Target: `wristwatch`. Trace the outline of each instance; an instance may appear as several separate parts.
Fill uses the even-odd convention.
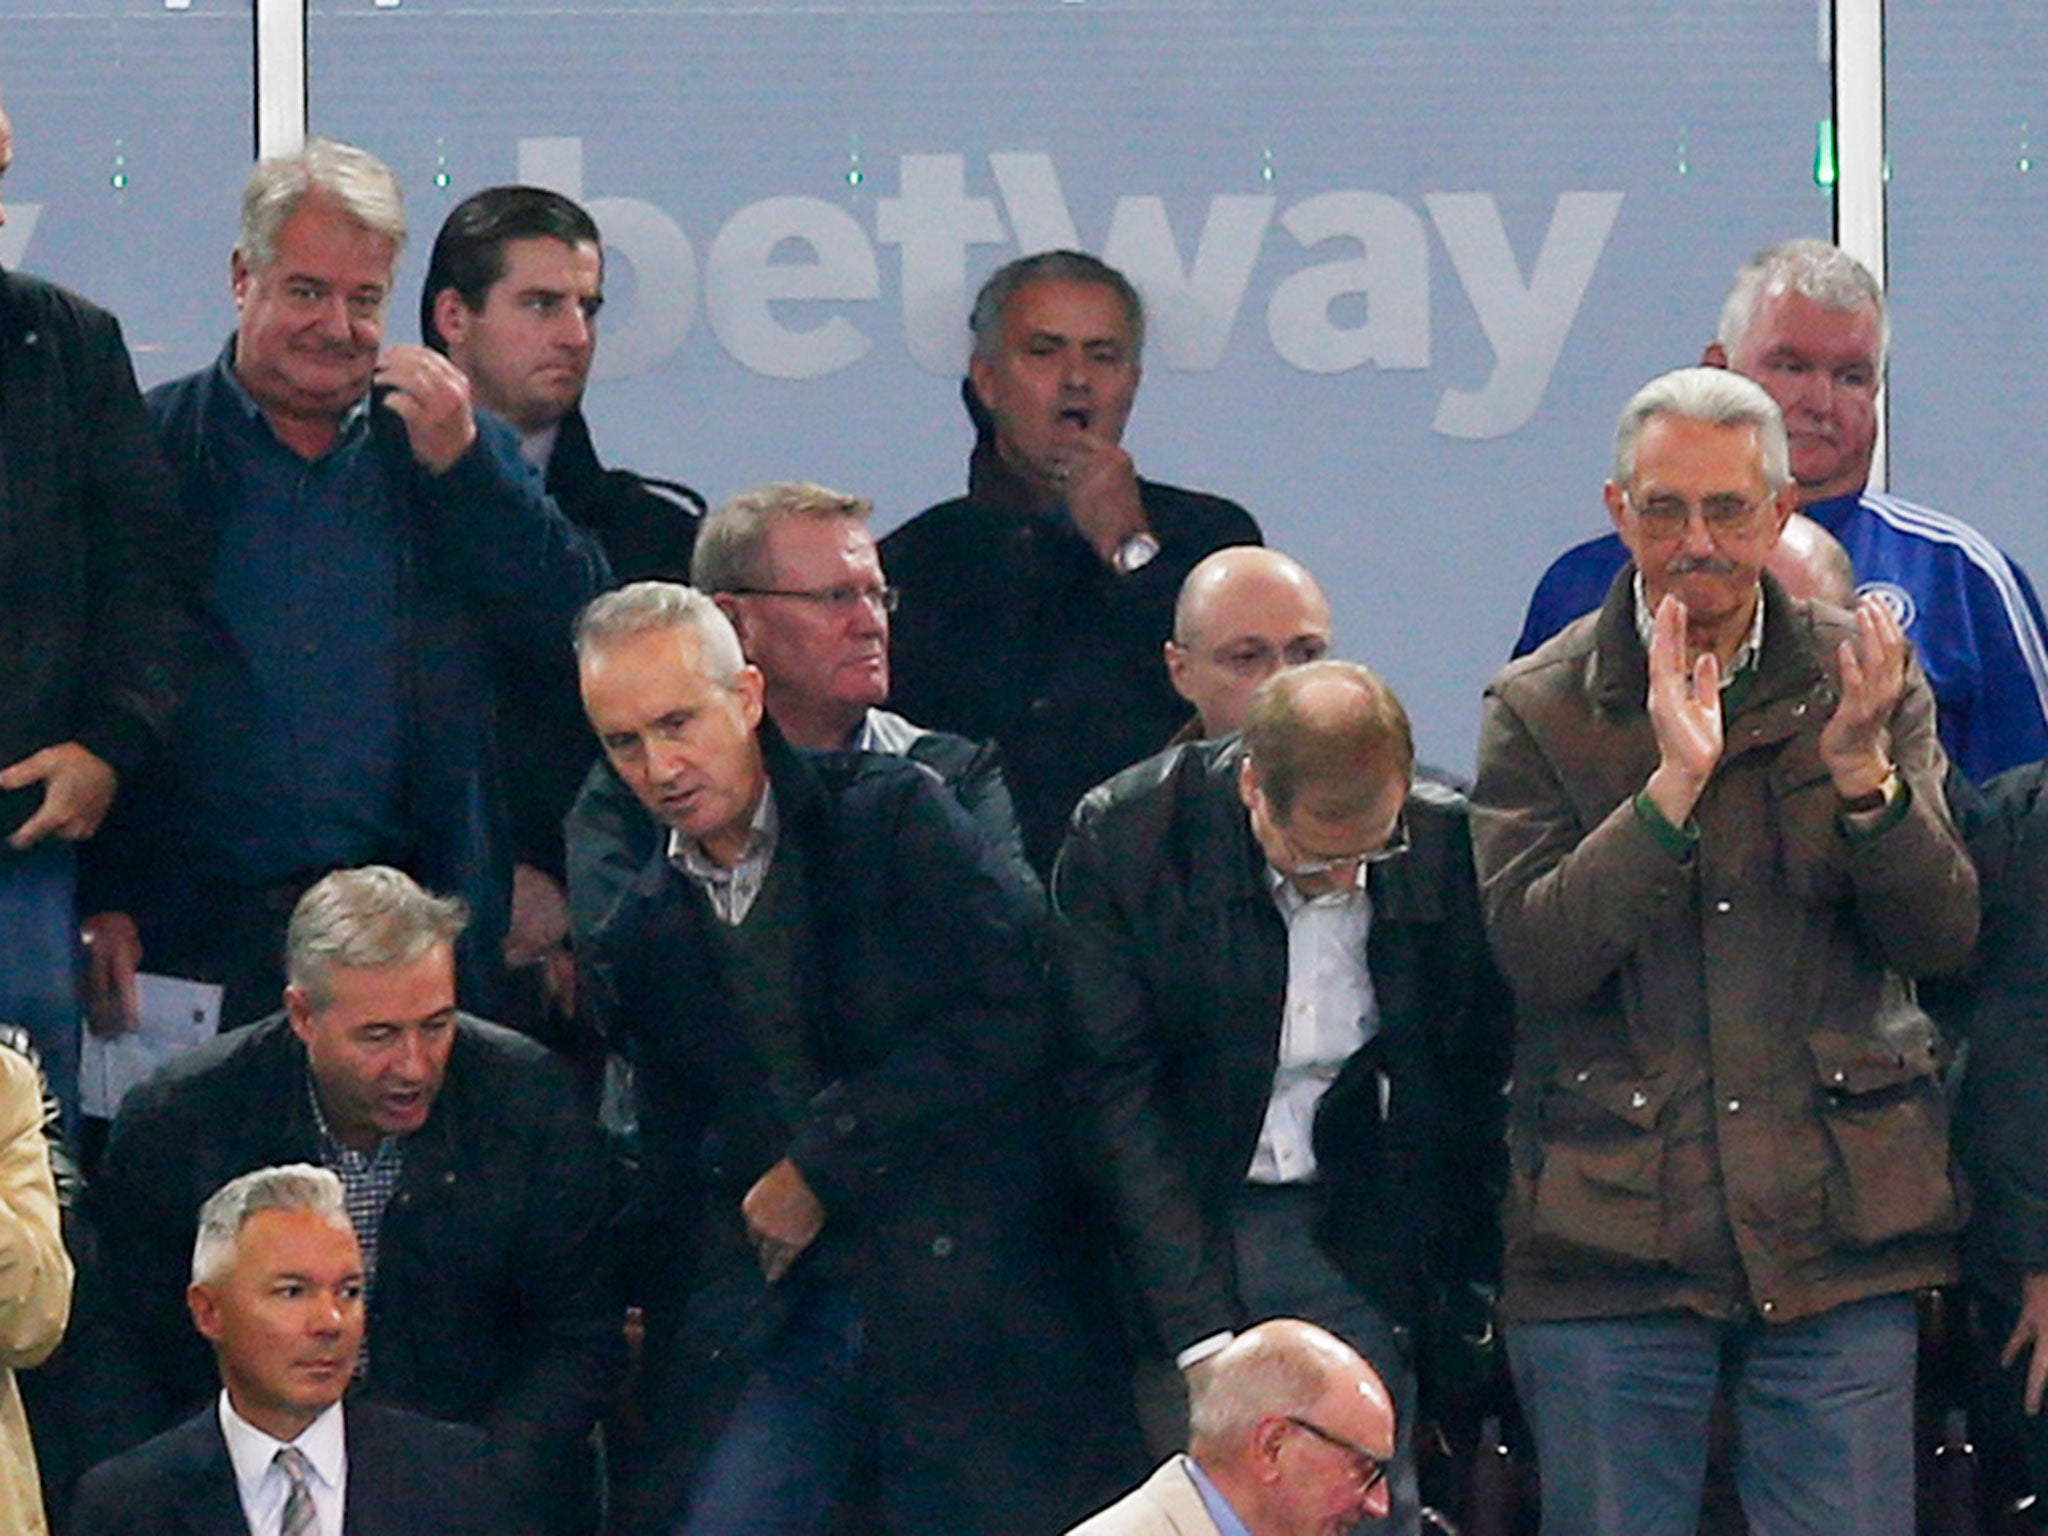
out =
[[[1149,531],[1142,530],[1131,535],[1118,545],[1111,558],[1112,565],[1121,574],[1130,574],[1142,568],[1159,554],[1161,547],[1159,540]]]
[[[1887,809],[1899,798],[1903,786],[1895,767],[1888,772],[1878,787],[1852,798],[1846,797],[1840,800],[1840,811],[1846,815],[1866,815]]]

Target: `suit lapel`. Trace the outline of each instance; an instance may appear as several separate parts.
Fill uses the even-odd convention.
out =
[[[216,1408],[211,1404],[202,1414],[191,1420],[179,1431],[189,1475],[182,1479],[172,1498],[181,1522],[197,1536],[248,1536],[248,1525]]]

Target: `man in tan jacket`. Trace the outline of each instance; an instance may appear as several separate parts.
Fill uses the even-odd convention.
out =
[[[40,1073],[18,1046],[12,1027],[0,1026],[0,1531],[10,1536],[40,1536],[46,1529],[36,1459],[14,1372],[40,1364],[58,1346],[69,1316],[74,1267],[62,1243]]]

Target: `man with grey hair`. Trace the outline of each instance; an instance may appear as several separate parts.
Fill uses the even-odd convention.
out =
[[[1173,634],[1163,649],[1171,686],[1197,713],[1175,740],[1217,738],[1241,730],[1255,689],[1279,669],[1321,659],[1331,648],[1333,624],[1328,600],[1312,574],[1290,555],[1256,546],[1232,546],[1205,557],[1184,580],[1175,605]]]
[[[1878,404],[1891,326],[1883,292],[1867,268],[1833,244],[1805,238],[1763,250],[1738,273],[1703,361],[1756,380],[1783,411],[1798,508],[1842,543],[1865,592],[1884,599],[1907,636],[1937,700],[1940,737],[1958,768],[1978,784],[2007,768],[2048,755],[2048,626],[2026,573],[1966,523],[1867,486],[1879,431]],[[1526,654],[1572,619],[1596,607],[1629,554],[1612,532],[1568,551],[1547,570],[1533,595],[1514,655]]]
[[[258,163],[248,181],[231,269],[238,328],[215,364],[149,395],[161,444],[182,486],[184,519],[212,548],[204,588],[216,623],[161,775],[137,794],[87,874],[97,1013],[103,1029],[132,1017],[135,966],[225,985],[222,1024],[244,1023],[275,1005],[282,926],[298,896],[328,869],[390,862],[466,899],[477,921],[459,951],[468,995],[490,1005],[498,994],[512,874],[492,724],[490,663],[509,654],[543,661],[560,655],[574,612],[610,579],[602,553],[547,499],[508,426],[473,409],[469,383],[448,359],[422,346],[382,346],[384,321],[406,224],[392,172],[364,150],[316,138],[300,151]]]
[[[603,1408],[623,1350],[612,1268],[606,1154],[596,1127],[578,1105],[561,1064],[526,1038],[457,1011],[454,948],[465,922],[461,903],[430,894],[397,869],[374,866],[328,874],[298,901],[288,926],[285,1011],[185,1056],[129,1094],[114,1122],[90,1206],[102,1241],[92,1342],[107,1376],[104,1433],[128,1444],[173,1422],[206,1392],[211,1371],[178,1311],[180,1265],[193,1240],[193,1213],[208,1190],[242,1171],[288,1161],[314,1162],[339,1174],[361,1248],[369,1333],[361,1386],[371,1398],[488,1430],[499,1480],[554,1533],[587,1532],[596,1520],[588,1437]]]
[[[1726,369],[1684,369],[1650,382],[1622,412],[1605,500],[1630,557],[1602,606],[1496,676],[1486,697],[1473,810],[1475,855],[1494,953],[1517,996],[1503,1305],[1517,1389],[1537,1438],[1547,1531],[1667,1536],[1696,1529],[1711,1407],[1724,1372],[1740,1430],[1735,1479],[1752,1529],[1912,1532],[1915,1289],[1952,1278],[1962,1208],[1949,1168],[1940,1034],[1915,1001],[1914,978],[1962,965],[1977,931],[1976,878],[1945,807],[1933,698],[1889,607],[1867,593],[1852,612],[1789,598],[1764,567],[1797,496],[1781,414],[1762,388]]]
[[[799,755],[763,724],[765,684],[718,605],[692,588],[645,581],[595,600],[576,638],[585,708],[611,767],[662,829],[658,846],[639,860],[582,803],[569,819],[571,898],[592,1004],[635,1073],[641,1178],[633,1296],[646,1311],[645,1440],[621,1448],[622,1504],[632,1528],[715,1536],[736,1530],[817,1531],[856,1464],[873,1465],[890,1528],[907,1536],[1019,1536],[1062,1528],[1128,1475],[1110,1381],[1096,1379],[1049,1169],[1053,1123],[1040,1078],[1044,1028],[1038,909],[929,771],[875,754]]]
[[[222,1388],[216,1401],[179,1426],[94,1470],[82,1482],[69,1529],[80,1536],[322,1536],[345,1530],[359,1536],[438,1536],[444,1532],[494,1533],[509,1530],[503,1485],[494,1480],[481,1432],[354,1399],[344,1402],[362,1346],[365,1318],[363,1266],[340,1179],[326,1169],[301,1164],[255,1169],[217,1189],[200,1209],[185,1300],[192,1324],[213,1349]]]
[[[1167,1460],[1144,1485],[1072,1530],[1074,1536],[1338,1536],[1389,1511],[1387,1473],[1395,1441],[1395,1408],[1386,1387],[1372,1367],[1342,1340],[1302,1320],[1274,1319],[1249,1330],[1217,1355],[1191,1389],[1189,1453]]]
[[[1032,865],[1048,869],[1072,807],[1091,785],[1157,749],[1183,721],[1183,710],[1156,663],[1181,583],[1196,561],[1219,547],[1259,542],[1259,528],[1242,508],[1224,499],[1141,479],[1121,442],[1140,380],[1144,317],[1139,297],[1123,274],[1081,251],[1050,251],[1020,258],[995,273],[982,288],[972,315],[974,346],[963,394],[977,429],[966,496],[923,511],[883,539],[881,557],[903,593],[893,639],[896,703],[919,722],[1001,747]]]

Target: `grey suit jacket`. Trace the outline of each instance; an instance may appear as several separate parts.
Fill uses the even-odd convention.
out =
[[[1187,1456],[1175,1456],[1160,1466],[1141,1486],[1070,1531],[1067,1536],[1221,1536],[1191,1475]]]

